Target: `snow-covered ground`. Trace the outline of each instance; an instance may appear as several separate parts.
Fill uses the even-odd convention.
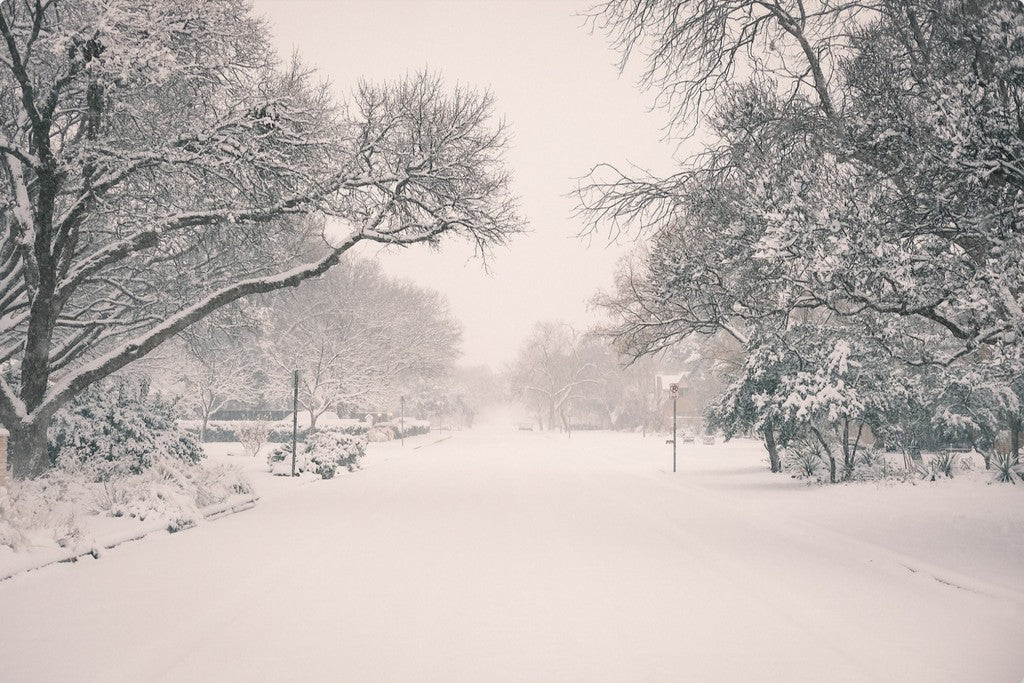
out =
[[[970,480],[821,487],[766,472],[753,442],[682,446],[676,475],[663,438],[603,433],[545,434],[504,430],[428,434],[399,443],[371,444],[363,470],[326,481],[276,479],[261,473],[262,459],[248,461],[261,503],[255,508],[187,531],[120,546],[97,560],[54,566],[0,583],[0,681],[504,680],[1019,681],[1024,673],[1024,487]],[[226,444],[217,446],[210,459],[242,462]]]

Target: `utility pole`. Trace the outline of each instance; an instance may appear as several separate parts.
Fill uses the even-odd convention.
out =
[[[296,476],[297,437],[297,419],[298,397],[299,371],[297,369],[293,371],[293,421],[292,444],[291,477]]]
[[[672,440],[673,450],[673,474],[677,471],[676,467],[677,451],[677,406],[678,384],[673,382],[670,386],[670,391],[672,395],[673,403],[673,435]]]
[[[405,399],[404,395],[400,397],[401,409],[400,425],[401,435],[401,444],[404,448],[404,437],[405,433],[404,426],[405,404]]]

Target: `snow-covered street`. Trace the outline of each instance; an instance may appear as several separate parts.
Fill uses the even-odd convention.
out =
[[[548,434],[504,430],[429,435],[372,446],[364,470],[322,482],[274,480],[258,507],[172,536],[161,535],[114,549],[98,560],[50,567],[0,583],[0,680],[9,683],[44,681],[531,680],[1018,681],[1024,672],[1024,591],[1024,499],[1016,486],[989,487],[966,481],[893,486],[866,484],[824,489],[765,472],[754,442],[681,447],[679,473],[671,474],[671,451],[661,438],[608,433]]]

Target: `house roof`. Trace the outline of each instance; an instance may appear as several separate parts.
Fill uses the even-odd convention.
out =
[[[679,384],[680,388],[685,388],[689,387],[690,370],[677,373],[663,373],[655,375],[657,384],[662,390],[668,390],[669,385],[673,383]]]

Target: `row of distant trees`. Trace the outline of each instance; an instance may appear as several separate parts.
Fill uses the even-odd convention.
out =
[[[257,410],[291,408],[293,373],[298,370],[298,405],[313,430],[321,416],[342,406],[375,412],[398,405],[400,395],[408,395],[411,409],[421,407],[421,395],[443,395],[454,380],[454,361],[458,356],[462,330],[439,293],[384,275],[374,261],[344,261],[330,272],[300,289],[254,298],[197,324],[134,369],[149,376],[163,393],[177,397],[181,413],[199,418],[203,435],[212,416],[226,408]]]
[[[642,81],[671,115],[676,140],[699,130],[706,144],[674,174],[663,178],[598,166],[580,189],[580,204],[596,230],[643,235],[647,248],[622,264],[615,290],[600,300],[614,321],[609,331],[628,354],[639,358],[700,334],[735,350],[727,387],[711,416],[728,435],[753,429],[762,435],[778,471],[778,449],[798,438],[813,439],[828,455],[833,480],[850,475],[865,430],[906,451],[955,440],[968,440],[990,459],[1000,432],[1010,433],[1013,453],[1019,452],[1024,376],[1024,6],[1015,0],[869,0],[862,2],[609,0],[595,9],[591,19],[621,50],[623,61],[642,65]]]
[[[570,431],[576,425],[614,429],[653,431],[667,427],[665,416],[667,393],[655,385],[656,375],[684,370],[701,385],[698,393],[686,388],[689,410],[698,410],[714,394],[716,379],[713,374],[713,363],[697,354],[694,344],[683,343],[656,354],[648,354],[634,359],[622,353],[605,333],[595,330],[582,332],[562,321],[544,321],[535,325],[515,358],[506,368],[505,378],[512,397],[528,410],[540,428]]]

